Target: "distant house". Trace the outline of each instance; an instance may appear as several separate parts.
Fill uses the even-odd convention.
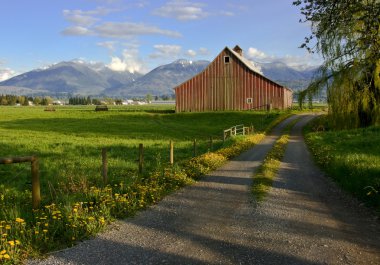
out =
[[[269,79],[257,71],[254,67],[251,62],[244,58],[242,49],[238,45],[233,49],[225,47],[217,57],[200,73],[174,88],[176,97],[176,112],[192,112],[211,111],[234,110],[265,109],[271,108],[280,109],[285,109],[291,107],[292,101],[292,90],[281,85]]]

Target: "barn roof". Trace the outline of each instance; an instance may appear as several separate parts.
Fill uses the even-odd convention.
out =
[[[257,71],[252,63],[252,62],[247,59],[242,55],[226,46],[224,50],[228,50],[230,52],[240,61],[250,70],[258,75],[259,75],[271,82],[291,91],[293,90],[289,88],[275,82]],[[173,88],[173,90],[175,90],[183,84],[187,82],[188,80],[187,80]],[[208,65],[205,69],[196,75],[195,76],[199,75],[205,71],[206,71]],[[238,47],[241,51],[242,49],[237,45],[236,44],[235,48]],[[195,77],[193,77],[189,79],[189,80],[193,78]]]
[[[254,66],[252,62],[247,59],[246,58],[235,51],[226,46],[225,49],[226,49],[230,52],[239,60],[248,68],[255,73],[276,84],[289,90],[291,91],[293,90],[289,88],[277,83],[265,76],[261,73],[260,74]]]

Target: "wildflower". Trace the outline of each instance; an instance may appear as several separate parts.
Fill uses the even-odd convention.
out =
[[[6,233],[2,234],[2,238],[3,236],[4,238],[8,236],[8,235],[9,234]]]
[[[35,233],[35,235],[39,234],[39,231],[36,230]]]
[[[0,253],[0,255],[2,255],[6,254],[6,250],[2,250]]]
[[[91,221],[92,221],[96,219],[93,217],[88,217],[88,220]]]
[[[78,210],[77,208],[74,208],[73,211],[74,212],[76,213]]]
[[[50,225],[47,223],[45,223],[44,226],[47,227]]]
[[[18,245],[22,244],[21,243],[19,240],[15,240],[15,244]]]
[[[10,230],[11,228],[11,226],[10,225],[6,225],[5,228],[6,230]]]
[[[13,241],[8,241],[8,243],[10,246],[14,246],[15,244],[15,242]]]
[[[4,254],[3,257],[4,259],[8,259],[9,261],[10,257],[8,254]]]
[[[46,233],[49,231],[46,229],[44,229],[43,232]]]
[[[24,223],[25,222],[24,219],[18,218],[17,217],[15,221],[18,223]]]

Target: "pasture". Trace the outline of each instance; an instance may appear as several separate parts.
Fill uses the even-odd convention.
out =
[[[186,159],[190,159],[193,154],[193,140],[197,138],[197,150],[198,154],[205,153],[210,148],[209,143],[210,136],[213,136],[213,148],[218,148],[222,146],[222,130],[237,124],[253,125],[258,132],[262,132],[278,115],[277,113],[267,114],[263,112],[184,113],[178,114],[171,113],[173,106],[113,107],[107,112],[94,112],[94,106],[87,107],[58,107],[54,112],[44,111],[44,107],[1,107],[0,126],[1,142],[0,157],[35,155],[39,156],[42,187],[45,199],[60,194],[75,193],[91,186],[101,184],[101,148],[108,148],[109,178],[111,183],[129,182],[137,173],[138,144],[144,143],[144,171],[148,172],[158,165],[169,163],[169,140],[174,141],[175,149],[175,160],[177,164]],[[0,167],[0,180],[3,185],[20,190],[28,189],[30,185],[29,164],[13,164]]]

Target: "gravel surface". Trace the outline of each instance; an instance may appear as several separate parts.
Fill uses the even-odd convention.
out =
[[[300,134],[300,128],[310,117],[306,117],[297,125],[291,138],[279,176],[270,192],[266,201],[257,206],[250,195],[251,177],[285,126],[296,117],[293,116],[276,127],[271,135],[267,136],[262,142],[247,152],[213,172],[197,183],[167,197],[158,204],[140,213],[133,218],[115,222],[109,230],[90,240],[85,241],[72,248],[53,253],[46,260],[30,260],[27,264],[211,264],[380,264],[379,224],[365,213],[353,211],[351,201],[347,201],[336,189],[313,165]]]

